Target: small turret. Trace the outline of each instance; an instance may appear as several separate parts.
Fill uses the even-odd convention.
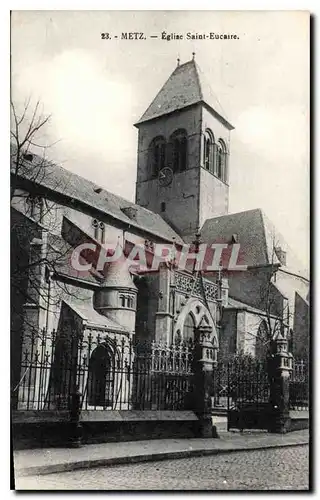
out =
[[[111,262],[108,267],[105,280],[100,289],[95,292],[94,297],[94,306],[97,311],[107,317],[108,317],[127,329],[130,333],[134,333],[135,329],[137,294],[137,288],[133,282],[126,262]]]

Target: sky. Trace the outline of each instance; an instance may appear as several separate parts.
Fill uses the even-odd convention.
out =
[[[40,99],[43,113],[52,115],[50,122],[39,138],[42,144],[53,144],[48,151],[49,157],[71,171],[88,178],[112,192],[134,201],[137,155],[137,130],[133,125],[141,116],[176,66],[178,56],[182,63],[190,60],[194,51],[196,60],[235,130],[231,131],[230,182],[230,213],[261,207],[292,248],[304,267],[309,266],[309,15],[302,11],[205,11],[13,11],[11,21],[11,80],[12,98],[18,110],[29,96],[32,104]],[[239,40],[186,40],[186,33],[236,33]],[[143,32],[147,40],[122,40],[122,32]],[[160,38],[163,31],[182,34],[185,39],[167,41]],[[101,32],[111,35],[111,40],[101,40]],[[158,35],[158,39],[151,39],[149,35]]]

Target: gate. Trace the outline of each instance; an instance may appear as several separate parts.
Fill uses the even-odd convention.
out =
[[[246,355],[236,356],[228,360],[219,362],[213,372],[213,409],[227,412],[228,422],[228,430],[232,428],[245,429],[243,428],[267,429],[271,412],[270,397],[270,385],[266,362],[254,358]]]
[[[309,375],[308,362],[304,360],[293,360],[293,369],[290,374],[289,387],[289,401],[290,409],[293,410],[303,411],[304,410],[308,411],[309,407]]]

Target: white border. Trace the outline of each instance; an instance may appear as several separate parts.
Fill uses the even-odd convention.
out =
[[[319,0],[260,0],[242,0],[197,0],[197,2],[186,0],[182,3],[175,0],[164,0],[153,4],[149,1],[138,0],[133,3],[122,0],[113,1],[95,0],[84,2],[65,0],[47,1],[44,8],[43,0],[29,1],[18,0],[9,2],[2,2],[0,9],[0,20],[1,82],[1,93],[2,103],[0,116],[1,136],[1,152],[0,209],[3,232],[1,243],[0,256],[2,265],[0,297],[1,311],[2,356],[1,397],[2,402],[1,421],[1,477],[0,484],[3,497],[9,495],[9,474],[10,470],[9,449],[9,375],[10,371],[9,360],[9,270],[9,243],[8,239],[9,221],[9,170],[7,160],[9,156],[9,107],[10,37],[10,31],[9,10],[225,10],[308,10],[316,16],[320,11]],[[316,313],[320,308],[320,297],[314,293],[314,345],[315,351],[313,359],[315,377],[313,385],[314,394],[313,415],[314,419],[313,426],[317,445],[320,425],[320,412],[318,406],[320,388],[317,362],[320,358],[317,324],[318,317]],[[316,249],[320,247],[320,224],[318,216],[314,222],[316,232],[315,245],[315,263],[317,267],[314,277],[314,283],[319,283],[320,278],[319,273],[320,262],[317,255]],[[319,167],[315,150],[314,152],[313,179],[316,184],[314,191],[316,213],[319,214],[320,200],[317,196],[318,190],[318,176],[316,172]],[[315,116],[314,149],[317,141],[316,128],[318,105],[315,99],[313,112]],[[314,95],[319,87],[318,68],[314,68],[315,77],[314,86]],[[316,491],[318,489],[319,479],[315,460],[313,467]],[[315,54],[319,55],[319,35],[315,32]],[[108,493],[108,497],[112,498],[114,494]],[[92,496],[88,493],[85,497]],[[316,19],[316,25],[320,22]]]

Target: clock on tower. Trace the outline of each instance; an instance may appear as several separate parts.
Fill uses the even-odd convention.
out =
[[[163,187],[165,187],[171,184],[173,179],[173,173],[172,169],[168,167],[165,167],[161,170],[160,171],[158,177],[159,185]]]
[[[138,144],[138,161],[136,191],[136,203],[154,212],[158,213],[185,239],[193,236],[198,227],[202,227],[205,220],[228,213],[229,183],[229,156],[230,132],[233,128],[226,118],[217,99],[204,79],[193,57],[191,61],[178,65],[139,121],[135,125],[139,129]]]

